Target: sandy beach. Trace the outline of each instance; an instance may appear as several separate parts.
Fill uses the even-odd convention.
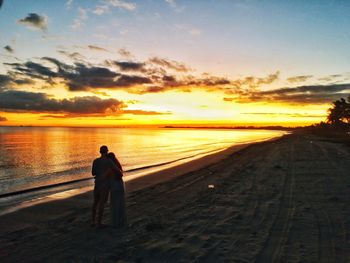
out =
[[[350,262],[350,147],[310,135],[292,134],[273,141],[258,143],[245,147],[241,146],[145,177],[127,183],[127,210],[129,227],[123,231],[110,228],[96,229],[90,227],[90,207],[92,199],[91,192],[65,199],[36,205],[0,217],[0,262]],[[109,224],[109,212],[106,208],[105,223]]]

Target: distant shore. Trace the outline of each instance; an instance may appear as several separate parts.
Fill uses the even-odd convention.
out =
[[[89,226],[91,198],[91,192],[61,200],[37,205],[0,217],[0,256],[4,261],[49,262],[81,261],[96,262],[189,262],[293,262],[297,260],[301,262],[349,262],[350,242],[349,238],[350,220],[350,178],[348,174],[350,167],[350,149],[344,145],[311,135],[291,134],[276,140],[235,148],[163,171],[169,178],[164,182],[161,172],[150,177],[139,178],[127,183],[127,212],[130,226],[124,231],[107,228],[96,230]],[[106,208],[105,223],[109,224],[109,212]]]
[[[160,128],[177,129],[224,129],[243,130],[282,130],[291,131],[300,129],[303,127],[295,127],[275,126],[183,126],[179,126],[165,125],[167,126],[163,126]]]

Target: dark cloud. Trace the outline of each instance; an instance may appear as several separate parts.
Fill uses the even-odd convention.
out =
[[[0,0],[0,10],[3,4],[3,0]]]
[[[88,45],[88,48],[95,51],[101,51],[108,52],[108,50],[104,48],[98,46],[92,45]]]
[[[0,90],[7,88],[13,84],[22,85],[29,84],[33,84],[34,82],[34,81],[28,78],[22,78],[18,77],[15,75],[4,75],[0,74]]]
[[[215,90],[219,86],[223,87],[232,84],[232,81],[226,78],[211,76],[207,74],[201,78],[196,77],[186,74],[186,72],[177,73],[177,75],[171,74],[167,71],[169,67],[178,71],[185,70],[181,64],[173,61],[161,60],[158,59],[155,67],[153,62],[115,61],[106,61],[105,66],[94,66],[81,60],[79,61],[75,60],[73,64],[67,64],[55,58],[49,57],[41,58],[42,63],[30,61],[23,63],[4,63],[11,68],[10,72],[18,75],[22,75],[22,77],[45,80],[50,84],[59,83],[63,83],[72,91],[80,91],[98,89],[112,89],[133,88],[127,90],[128,92],[142,94],[156,92],[163,92],[172,89],[188,92],[193,89],[205,87],[209,91]],[[61,51],[62,54],[69,55],[65,51]],[[129,72],[134,72],[138,74],[126,74]],[[263,82],[261,77],[257,82]],[[165,64],[165,68],[161,67],[161,64]],[[116,66],[118,70],[112,68]]]
[[[152,80],[146,77],[139,76],[135,75],[122,75],[115,81],[113,86],[125,87],[129,87],[135,85],[145,84],[149,84],[152,83]]]
[[[149,60],[149,62],[150,62],[157,65],[179,72],[188,72],[192,70],[184,64],[176,61],[166,59],[155,57],[154,57]]]
[[[120,76],[120,74],[112,71],[110,69],[101,67],[90,67],[81,63],[77,63],[75,66],[73,71],[63,72],[62,71],[60,75],[67,81],[66,83],[70,90],[76,91],[81,90],[87,90],[90,88],[111,88],[116,86],[115,81],[116,77]]]
[[[153,58],[146,62],[124,61],[106,61],[105,66],[95,66],[82,61],[76,61],[72,64],[65,63],[55,58],[49,57],[42,57],[42,63],[30,61],[23,63],[6,63],[12,69],[8,75],[0,75],[0,83],[4,87],[12,83],[19,84],[30,84],[29,79],[40,79],[46,81],[50,84],[64,83],[70,91],[85,91],[98,92],[102,89],[125,89],[130,93],[140,94],[164,92],[170,90],[176,90],[184,92],[190,92],[195,89],[203,89],[209,92],[218,91],[225,93],[230,96],[225,96],[224,101],[234,101],[243,103],[252,102],[270,101],[292,103],[324,103],[338,98],[338,93],[343,92],[349,89],[347,85],[319,86],[301,86],[294,88],[285,88],[266,91],[259,91],[260,86],[270,84],[276,81],[279,77],[279,71],[264,77],[250,76],[233,80],[228,78],[213,76],[206,74],[198,77],[187,74],[188,68],[180,63],[157,58]],[[133,72],[138,74],[126,74],[129,72]],[[177,74],[170,74],[175,70]],[[11,74],[17,77],[8,77]],[[296,76],[300,79],[304,76]],[[117,71],[114,66],[118,67]]]
[[[54,99],[44,93],[39,93],[22,91],[8,90],[0,91],[0,110],[10,112],[18,112],[25,111],[23,112],[51,113],[42,117],[45,118],[71,118],[93,116],[122,115],[124,114],[139,115],[158,115],[171,114],[171,112],[146,111],[137,109],[135,110],[130,110],[124,109],[128,106],[123,102],[113,98],[104,99],[94,96],[76,97],[68,99]],[[7,119],[1,119],[0,116],[0,121],[5,121]]]
[[[0,109],[6,111],[15,111],[38,112],[60,113],[79,114],[97,114],[116,113],[126,106],[123,102],[115,99],[102,99],[96,96],[76,97],[68,99],[64,99],[60,100],[51,98],[45,93],[39,93],[10,90],[0,91]]]
[[[32,85],[36,83],[31,79],[27,78],[23,79],[15,78],[17,79],[12,79],[12,82],[19,85]]]
[[[39,120],[43,120],[51,118],[58,119],[77,118],[85,118],[87,117],[92,118],[95,120],[105,120],[103,121],[110,120],[115,120],[119,121],[124,120],[133,120],[129,118],[121,118],[123,117],[117,118],[106,118],[106,115],[96,114],[92,115],[78,114],[71,115],[73,114],[49,114],[47,115],[40,116]],[[99,118],[100,117],[102,118]]]
[[[26,77],[35,78],[45,80],[49,80],[47,79],[57,77],[57,74],[49,68],[38,63],[30,61],[29,61],[22,64],[20,63],[4,63],[4,65],[10,66],[15,73],[16,74],[20,74]]]
[[[22,24],[32,29],[41,30],[46,30],[47,28],[47,21],[46,17],[39,15],[35,13],[29,13],[26,17],[17,21],[20,24]]]
[[[110,64],[113,64],[119,67],[121,71],[144,71],[145,63],[135,62],[131,62],[113,61],[109,61]]]
[[[318,80],[328,82],[334,82],[340,80],[338,79],[342,77],[346,77],[346,76],[339,74],[331,74],[333,75],[329,75],[318,79]]]
[[[63,77],[67,72],[74,71],[74,67],[73,65],[69,65],[60,61],[57,59],[49,57],[43,57],[42,60],[45,61],[49,62],[53,64],[57,67],[56,72],[56,76],[59,77]],[[49,76],[44,76],[47,77]]]
[[[265,95],[280,95],[297,94],[301,93],[314,94],[332,93],[336,93],[350,89],[350,84],[339,84],[335,85],[319,85],[301,86],[293,88],[283,88],[269,91],[265,91],[259,93]]]
[[[11,46],[7,45],[3,48],[8,52],[10,53],[14,53],[14,50]]]
[[[5,117],[1,116],[0,116],[0,122],[5,122],[9,120]]]
[[[75,91],[80,91],[98,88],[120,88],[152,83],[151,79],[145,76],[137,75],[127,75],[116,72],[106,67],[92,66],[79,62],[75,62],[72,66],[62,62],[57,59],[49,57],[43,57],[42,61],[50,62],[55,68],[48,67],[35,62],[30,61],[23,63],[6,63],[6,65],[10,66],[15,74],[21,74],[28,77],[47,80],[51,84],[56,80],[65,83],[70,90]]]
[[[319,85],[301,86],[293,88],[283,88],[266,91],[241,92],[241,93],[234,97],[228,98],[224,98],[224,101],[233,101],[242,103],[257,102],[281,102],[295,104],[316,104],[329,103],[334,100],[344,97],[344,93],[350,92],[350,84],[336,84],[332,85]]]
[[[313,77],[312,75],[298,75],[300,76],[295,76],[287,78],[287,81],[291,83],[297,83],[304,82],[309,79]]]
[[[9,76],[8,75],[4,75],[0,74],[0,89],[5,87],[12,82],[12,78]]]

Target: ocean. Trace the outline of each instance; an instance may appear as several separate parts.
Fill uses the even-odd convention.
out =
[[[92,161],[99,156],[98,150],[101,145],[107,145],[110,151],[114,152],[122,164],[125,171],[125,178],[139,176],[200,157],[239,144],[266,140],[283,135],[285,131],[265,130],[201,129],[161,128],[81,128],[59,127],[0,127],[0,199],[31,192],[30,197],[35,196],[35,190],[47,192],[52,186],[64,188],[72,189],[78,187],[92,184],[91,169]]]

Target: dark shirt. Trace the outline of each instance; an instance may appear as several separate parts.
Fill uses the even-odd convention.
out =
[[[108,182],[108,178],[103,178],[106,174],[109,169],[112,169],[114,172],[118,172],[120,170],[119,169],[114,162],[110,159],[104,156],[101,156],[93,161],[92,170],[92,174],[95,178],[95,183],[104,182]]]

